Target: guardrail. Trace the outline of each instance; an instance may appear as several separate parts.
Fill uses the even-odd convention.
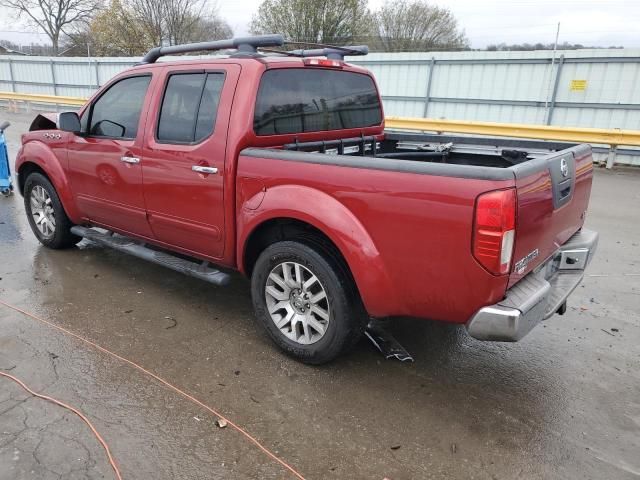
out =
[[[640,147],[640,131],[632,130],[584,128],[572,127],[560,127],[530,124],[508,124],[484,122],[393,117],[385,117],[385,125],[388,129],[426,131],[440,133],[445,132],[505,137],[574,142],[609,146],[609,153],[607,159],[607,168],[612,168],[614,164],[618,146]]]
[[[385,117],[385,124],[387,128],[401,130],[425,131],[441,133],[445,132],[503,137],[507,137],[585,143],[610,146],[607,161],[607,168],[612,168],[614,164],[618,146],[640,147],[640,131],[615,129],[605,129],[562,127],[528,124],[508,124],[484,122],[396,117]],[[6,100],[10,102],[19,102],[76,106],[82,106],[87,100],[82,98],[6,92],[0,92],[0,100]]]
[[[51,95],[31,94],[7,92],[0,92],[0,100],[6,100],[10,102],[18,102],[33,103],[50,104],[74,106],[83,106],[87,99],[77,97],[55,96]]]
[[[392,129],[477,134],[492,136],[524,138],[609,145],[614,146],[640,146],[640,131],[629,130],[559,127],[542,125],[512,124],[452,120],[422,119],[398,117],[385,117],[385,126]]]

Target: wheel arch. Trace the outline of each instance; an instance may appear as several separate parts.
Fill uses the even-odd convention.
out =
[[[35,173],[39,173],[46,177],[50,182],[51,179],[45,170],[36,163],[31,161],[27,161],[23,163],[18,171],[18,189],[20,194],[24,196],[24,189],[26,180],[30,174]]]
[[[272,243],[284,240],[297,240],[305,242],[314,242],[314,246],[319,247],[332,254],[352,280],[357,292],[369,314],[373,316],[387,316],[399,310],[398,299],[381,256],[365,228],[345,206],[327,194],[311,188],[296,186],[282,187],[269,189],[259,209],[251,210],[240,207],[238,219],[237,255],[239,271],[251,277],[253,265],[262,251]]]
[[[68,178],[59,160],[48,147],[40,142],[29,142],[23,146],[16,161],[16,171],[18,175],[18,186],[20,194],[24,196],[24,188],[28,176],[32,173],[39,173],[46,177],[51,183],[55,189],[57,194],[68,217],[75,223],[80,223],[81,216],[74,200]]]

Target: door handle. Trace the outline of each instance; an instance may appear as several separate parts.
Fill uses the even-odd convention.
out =
[[[197,165],[193,165],[195,166],[192,166],[192,171],[200,173],[209,174],[214,174],[218,172],[218,168],[214,167],[210,167]]]
[[[120,159],[122,162],[132,164],[136,164],[140,163],[140,158],[136,157],[124,156],[123,155]]]

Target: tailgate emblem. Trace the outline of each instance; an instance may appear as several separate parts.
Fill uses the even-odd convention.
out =
[[[533,260],[538,257],[539,253],[539,249],[535,249],[528,254],[524,257],[515,263],[514,268],[517,274],[523,274],[526,269],[529,263]]]
[[[569,172],[568,169],[568,165],[566,159],[562,158],[561,161],[560,166],[560,170],[563,177],[567,177]]]

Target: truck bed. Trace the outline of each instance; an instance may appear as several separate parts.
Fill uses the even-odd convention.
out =
[[[372,315],[407,314],[462,323],[467,321],[479,304],[490,305],[502,299],[507,289],[541,265],[583,225],[591,186],[592,164],[589,146],[467,137],[447,137],[425,134],[388,133],[384,136],[366,137],[330,141],[286,144],[283,148],[247,148],[240,153],[238,176],[257,178],[268,194],[268,190],[293,185],[324,192],[326,209],[335,199],[350,212],[370,235],[380,258],[396,263],[385,267],[391,273],[390,285],[405,285],[399,291],[380,293],[380,298],[364,299]],[[491,275],[471,255],[475,200],[484,192],[515,187],[517,196],[516,233],[511,272],[507,275]]]

